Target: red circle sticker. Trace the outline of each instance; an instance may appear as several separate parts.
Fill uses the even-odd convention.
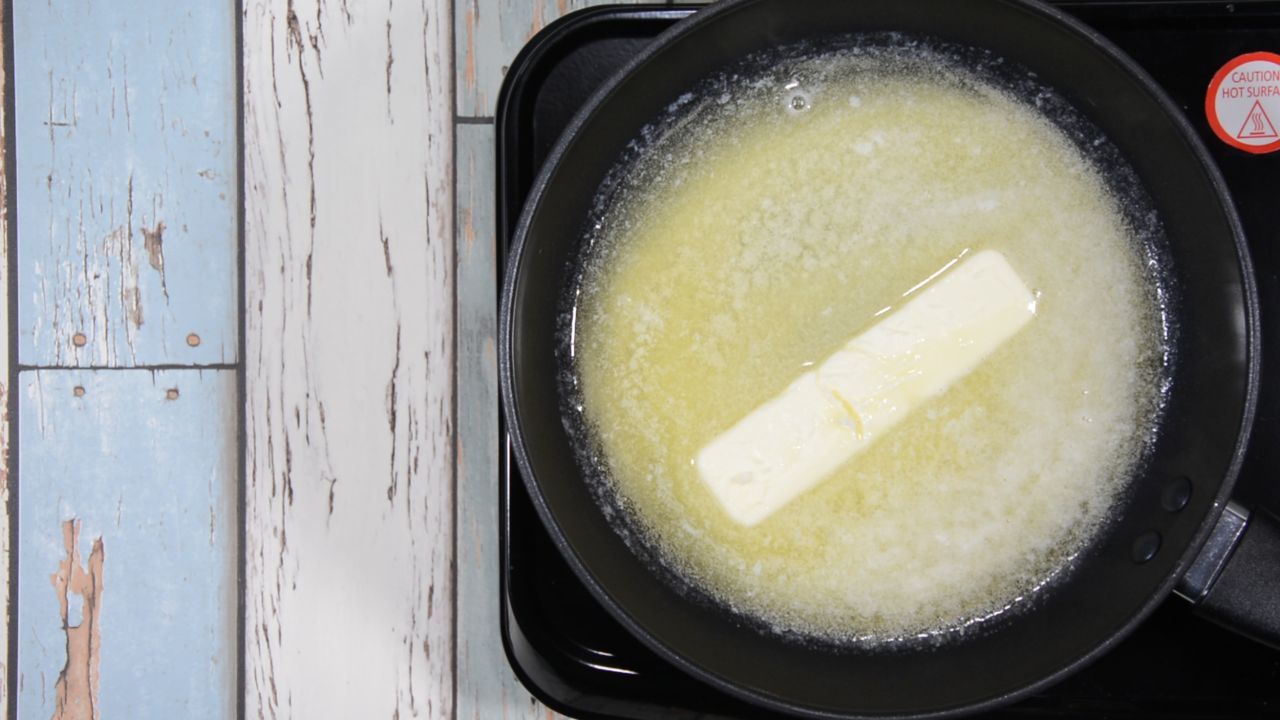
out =
[[[1206,97],[1206,113],[1211,126],[1220,139],[1232,146],[1251,153],[1267,153],[1280,149],[1280,133],[1276,130],[1280,123],[1280,55],[1266,52],[1259,52],[1240,56],[1227,63],[1213,78]]]

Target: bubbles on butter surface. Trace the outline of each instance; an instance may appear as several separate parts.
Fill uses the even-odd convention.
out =
[[[814,61],[794,58],[757,75],[728,78],[722,91],[684,101],[687,112],[666,134],[655,134],[607,210],[583,276],[575,362],[587,423],[609,469],[609,483],[671,568],[736,609],[788,632],[840,640],[879,642],[967,627],[999,615],[1056,576],[1102,522],[1150,437],[1159,402],[1163,332],[1153,279],[1143,275],[1141,252],[1097,175],[1061,133],[1026,106],[955,68],[871,51]],[[829,480],[754,529],[742,529],[724,516],[687,461],[703,445],[874,321],[875,315],[965,247],[999,249],[1040,296],[1037,321],[946,394],[926,406]]]

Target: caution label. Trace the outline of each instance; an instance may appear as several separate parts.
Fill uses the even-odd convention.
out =
[[[1209,87],[1206,99],[1206,113],[1211,126],[1220,139],[1228,144],[1251,153],[1267,153],[1280,149],[1280,135],[1277,131],[1277,124],[1280,120],[1280,55],[1264,52],[1241,55],[1227,63],[1215,76]]]

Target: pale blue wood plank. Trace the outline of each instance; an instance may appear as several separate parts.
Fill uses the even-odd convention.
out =
[[[94,543],[100,539],[102,589],[96,600],[69,591],[67,626],[84,628],[89,620],[100,630],[99,659],[89,663],[99,674],[96,704],[103,718],[225,720],[236,715],[236,467],[236,379],[231,370],[44,370],[20,374],[19,535],[19,719],[46,720],[55,714],[58,675],[66,668],[70,634],[64,630],[55,576],[67,558],[63,523],[79,521],[78,566],[92,573]]]
[[[494,126],[465,124],[457,126],[457,276],[457,429],[458,437],[457,556],[457,642],[456,715],[459,720],[543,718],[543,711],[520,684],[507,664],[499,632],[498,439],[496,354],[495,350],[496,312],[494,182]]]
[[[237,229],[235,22],[233,2],[52,0],[14,3],[15,97],[20,363],[41,366],[128,366],[162,364],[215,364],[236,360]]]

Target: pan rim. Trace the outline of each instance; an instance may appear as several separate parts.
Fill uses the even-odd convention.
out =
[[[728,0],[701,10],[661,34],[598,89],[574,117],[551,152],[531,188],[513,236],[501,289],[498,330],[500,393],[513,456],[529,489],[535,509],[562,555],[593,596],[609,613],[650,649],[694,677],[736,697],[764,707],[812,718],[883,717],[832,712],[797,704],[723,678],[683,657],[628,614],[596,579],[560,527],[549,504],[537,486],[537,477],[526,449],[515,388],[512,315],[519,268],[534,215],[554,171],[582,127],[634,70],[685,34],[725,15],[765,0]],[[1117,645],[1161,603],[1196,556],[1230,496],[1241,467],[1257,407],[1261,369],[1261,336],[1256,283],[1241,224],[1222,175],[1183,113],[1142,68],[1102,36],[1070,15],[1036,0],[992,0],[1037,13],[1070,30],[1117,65],[1142,87],[1175,125],[1214,189],[1235,242],[1243,285],[1245,338],[1247,348],[1246,395],[1230,463],[1210,510],[1162,585],[1128,621],[1104,642],[1058,670],[1016,690],[972,703],[917,713],[894,714],[904,718],[950,717],[986,710],[1018,700],[1065,678]]]

